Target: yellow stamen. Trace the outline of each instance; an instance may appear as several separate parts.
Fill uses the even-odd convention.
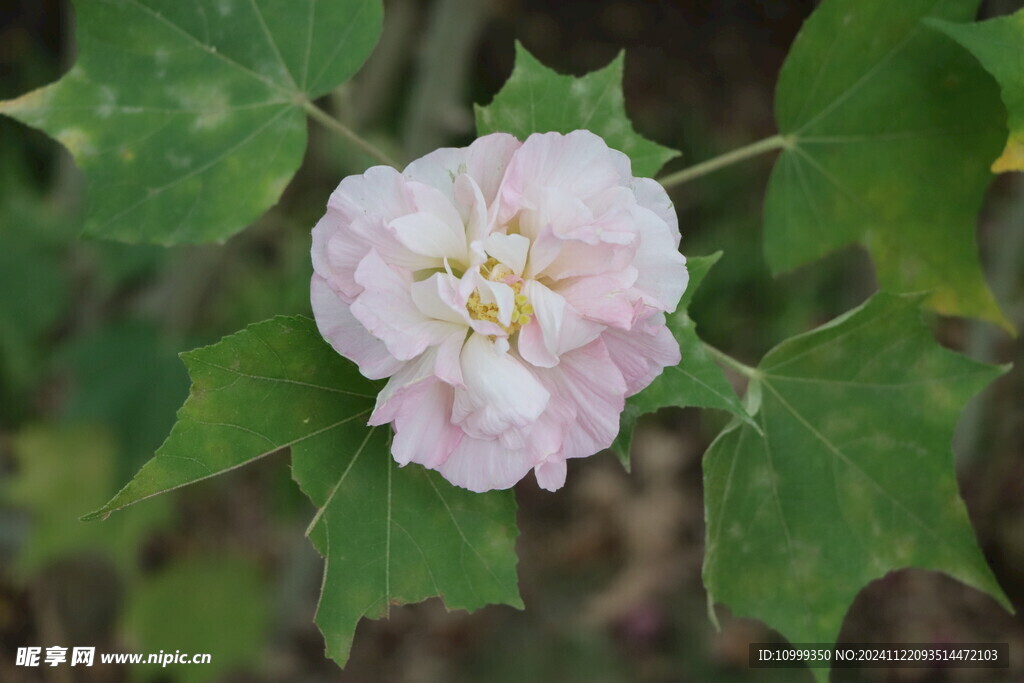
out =
[[[521,293],[524,285],[524,281],[520,279],[509,284],[515,293],[513,309],[511,313],[509,326],[503,325],[499,320],[499,310],[496,303],[484,303],[481,298],[479,290],[475,290],[470,295],[467,301],[467,310],[472,319],[492,322],[498,325],[509,335],[514,334],[521,327],[530,323],[533,310],[527,297]],[[481,272],[488,280],[496,282],[504,282],[515,275],[511,269],[493,258],[489,258],[481,267]]]

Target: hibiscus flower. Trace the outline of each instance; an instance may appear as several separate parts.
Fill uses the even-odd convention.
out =
[[[366,378],[387,378],[368,423],[393,425],[392,455],[401,466],[413,462],[438,471],[453,484],[475,491],[510,488],[532,469],[540,486],[553,491],[565,484],[567,459],[590,456],[608,447],[617,435],[625,398],[645,388],[664,368],[680,362],[680,348],[665,324],[665,314],[674,311],[688,282],[676,215],[665,190],[654,180],[632,177],[629,159],[590,132],[533,134],[524,142],[501,132],[479,138],[468,147],[440,149],[413,162],[402,172],[382,165],[344,179],[330,197],[327,212],[313,230],[311,300],[320,333],[339,353],[355,362]]]

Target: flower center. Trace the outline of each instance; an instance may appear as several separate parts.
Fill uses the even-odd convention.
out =
[[[526,296],[521,293],[524,283],[511,269],[490,257],[481,268],[481,272],[488,280],[505,284],[512,288],[515,294],[513,308],[509,325],[503,325],[499,320],[499,309],[497,303],[492,302],[486,303],[482,300],[479,289],[473,291],[468,298],[466,306],[471,318],[495,323],[511,335],[530,322],[533,309]]]

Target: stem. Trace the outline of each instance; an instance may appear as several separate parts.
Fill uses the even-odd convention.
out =
[[[340,121],[325,112],[307,99],[302,105],[309,115],[327,128],[338,134],[355,145],[361,150],[379,162],[397,168],[397,164],[382,151],[360,136]]]
[[[779,134],[737,149],[665,176],[658,181],[665,188],[677,186],[714,171],[764,153],[792,145],[792,139]]]
[[[755,368],[744,364],[734,358],[705,342],[702,342],[705,351],[717,362],[721,365],[728,367],[745,376],[751,379],[758,379],[761,375],[760,371]]]

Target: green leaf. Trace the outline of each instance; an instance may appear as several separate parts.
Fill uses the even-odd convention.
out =
[[[111,494],[116,485],[117,448],[108,431],[93,425],[79,425],[59,427],[42,424],[22,430],[13,440],[13,452],[18,471],[6,481],[2,489],[4,503],[26,509],[30,515],[30,534],[16,556],[16,569],[20,575],[27,576],[53,560],[85,552],[106,556],[127,575],[133,573],[137,565],[137,552],[143,538],[166,519],[168,511],[167,501],[157,501],[141,507],[135,515],[123,517],[108,525],[92,525],[76,520],[82,510]]]
[[[181,354],[193,384],[168,438],[128,485],[103,507],[82,519],[96,519],[140,500],[225,472],[281,449],[310,441],[323,443],[338,434],[344,443],[359,443],[365,435],[365,426],[379,386],[363,377],[323,341],[311,320],[280,317],[251,326],[212,345]]]
[[[170,674],[183,683],[199,683],[215,680],[231,669],[243,667],[254,673],[260,669],[260,658],[270,632],[270,607],[268,598],[272,593],[255,562],[241,558],[196,558],[172,565],[154,577],[147,577],[129,593],[122,624],[125,637],[136,650],[148,653],[204,653],[212,655],[207,664],[155,664],[132,667],[132,673],[142,680],[166,680]]]
[[[398,469],[389,452],[389,428],[365,426],[381,384],[363,378],[354,366],[324,342],[311,319],[280,317],[250,327],[215,344],[182,355],[192,378],[192,390],[167,441],[133,480],[104,507],[86,517],[96,518],[147,497],[222,473],[287,446],[291,448],[294,477],[320,510],[311,526],[311,539],[326,559],[326,573],[317,621],[325,634],[329,656],[344,664],[358,619],[386,614],[389,603],[410,602],[441,594],[450,608],[474,609],[495,601],[521,606],[516,583],[515,504],[511,490],[478,495],[451,486],[443,478],[416,465]]]
[[[389,454],[389,431],[385,428],[373,428],[360,443],[339,438],[318,448],[305,447],[293,451],[293,475],[320,510],[311,528],[311,539],[326,558],[325,577],[316,620],[325,638],[327,655],[344,666],[359,618],[387,616],[390,605],[415,602],[441,595],[447,607],[472,611],[491,603],[503,603],[522,608],[517,586],[515,544],[517,533],[513,492],[496,491],[480,494],[454,487],[436,473],[417,466],[399,468]]]
[[[580,129],[589,130],[602,137],[611,148],[621,151],[631,159],[633,175],[651,177],[668,161],[679,153],[650,141],[635,132],[626,114],[622,89],[623,53],[616,57],[608,66],[578,78],[559,74],[544,66],[517,41],[515,67],[507,82],[488,106],[475,106],[478,135],[496,132],[507,132],[522,140],[534,133],[553,131],[567,133]]]
[[[992,172],[1024,171],[1024,8],[1013,15],[970,24],[956,24],[940,21],[929,21],[931,25],[949,35],[972,53],[1001,86],[1003,99],[1009,114],[1009,137],[1002,155],[992,166]]]
[[[620,419],[620,431],[611,447],[625,467],[629,469],[630,448],[637,419],[642,415],[670,406],[685,407],[689,406],[721,409],[753,424],[751,417],[743,407],[720,367],[713,362],[696,333],[695,325],[688,315],[688,309],[695,292],[710,269],[721,256],[720,252],[704,257],[691,257],[687,259],[689,283],[676,311],[668,316],[668,325],[679,344],[682,358],[678,365],[665,369],[647,388],[627,399],[625,409]]]
[[[1003,144],[1005,115],[992,80],[968,53],[920,20],[927,17],[966,22],[974,16],[979,0],[825,0],[811,16],[796,39],[780,75],[776,95],[776,118],[787,142],[770,178],[765,205],[765,248],[768,261],[775,272],[790,270],[855,241],[864,245],[872,255],[882,289],[899,292],[931,291],[929,306],[944,314],[982,318],[1012,329],[990,292],[980,268],[975,234],[976,218],[991,177],[989,166]]]
[[[379,36],[382,13],[380,0],[334,0],[330,2],[275,0],[90,0],[76,2],[79,60],[60,81],[0,105],[0,111],[48,133],[69,149],[89,180],[90,203],[85,234],[131,242],[175,243],[223,240],[244,227],[276,202],[302,160],[306,142],[305,104],[351,77],[367,57]]]
[[[757,416],[762,434],[735,420],[711,446],[704,459],[707,526],[704,580],[711,601],[727,604],[735,614],[760,619],[793,642],[834,642],[849,605],[863,586],[897,568],[914,567],[942,571],[996,598],[1005,608],[1011,608],[977,546],[965,506],[959,496],[950,443],[957,416],[967,400],[1007,369],[975,362],[938,346],[920,316],[921,295],[878,294],[859,308],[811,332],[787,340],[766,355],[759,367],[760,410]],[[814,670],[824,681],[827,670]]]

